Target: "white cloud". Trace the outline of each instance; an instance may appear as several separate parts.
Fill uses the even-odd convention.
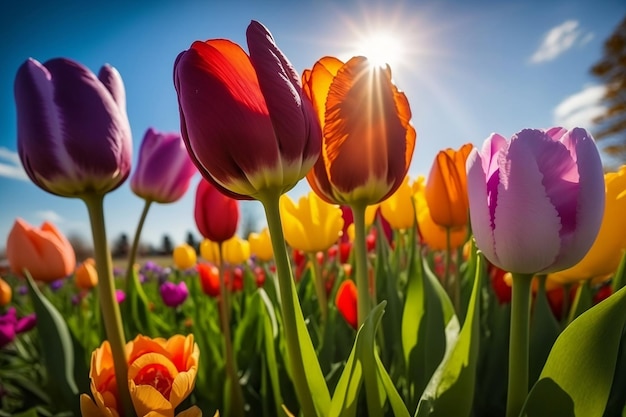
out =
[[[580,127],[588,129],[593,127],[593,118],[602,114],[606,111],[606,106],[601,103],[601,99],[604,95],[607,88],[603,85],[591,85],[583,88],[582,90],[567,97],[556,106],[553,112],[553,118],[555,125],[561,126],[570,129],[574,127]]]
[[[539,47],[530,58],[531,63],[540,63],[552,60],[577,44],[582,46],[587,43],[593,38],[594,34],[590,32],[585,32],[579,28],[579,22],[575,20],[569,20],[549,30],[545,35]]]
[[[18,154],[4,147],[0,147],[0,176],[5,177],[21,180],[27,180],[29,179],[21,164]]]
[[[43,221],[48,221],[52,223],[57,224],[64,222],[66,220],[60,215],[52,210],[40,210],[35,213],[36,216]]]

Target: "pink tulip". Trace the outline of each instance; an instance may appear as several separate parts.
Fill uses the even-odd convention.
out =
[[[577,128],[570,131],[560,128],[554,128],[547,130],[525,129],[513,136],[510,141],[497,134],[493,134],[484,142],[482,150],[474,149],[468,158],[467,165],[471,224],[477,245],[489,261],[504,270],[524,274],[553,272],[573,266],[584,256],[593,243],[600,226],[604,210],[604,193],[603,170],[598,150],[592,137],[585,129]]]
[[[131,168],[132,146],[131,132],[126,112],[126,103],[124,86],[118,71],[109,65],[103,66],[97,76],[81,64],[64,58],[56,58],[42,64],[30,58],[20,66],[15,79],[14,90],[17,112],[17,132],[18,152],[26,173],[35,184],[46,191],[63,197],[80,197],[85,194],[97,193],[104,194],[118,187],[128,176]]]
[[[303,93],[299,76],[275,43],[269,31],[260,23],[252,20],[246,32],[249,49],[249,56],[239,45],[223,39],[194,42],[189,49],[179,54],[174,65],[174,82],[179,104],[182,135],[191,156],[201,173],[222,192],[237,199],[258,199],[268,191],[284,193],[302,179],[317,160],[321,147],[321,131],[310,101]]]
[[[179,133],[161,133],[150,127],[145,134],[140,148],[137,166],[131,178],[131,189],[137,195],[145,199],[159,203],[170,203],[179,200],[188,189],[192,177],[197,171],[187,152],[184,142]]]

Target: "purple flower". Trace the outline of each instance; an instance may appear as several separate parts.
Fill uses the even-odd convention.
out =
[[[36,318],[34,313],[20,318],[17,317],[17,313],[15,308],[11,306],[4,315],[0,315],[0,348],[1,348],[12,342],[15,338],[17,334],[25,332],[32,329],[36,324]]]
[[[54,281],[49,284],[49,288],[54,292],[58,291],[64,284],[65,280],[63,279],[59,279]]]
[[[122,80],[116,69],[108,65],[104,65],[97,76],[81,64],[65,58],[56,58],[42,64],[32,58],[25,61],[18,70],[14,84],[14,91],[17,113],[18,152],[22,163],[30,179],[41,188],[53,194],[68,197],[79,197],[88,192],[106,193],[118,187],[129,176],[132,154],[131,132],[126,112],[125,92]]]
[[[585,129],[577,128],[570,131],[560,128],[553,128],[545,131],[526,129],[514,135],[510,141],[497,134],[492,134],[485,142],[481,151],[474,149],[470,155],[467,162],[471,226],[478,246],[490,262],[504,270],[516,273],[545,273],[557,271],[573,266],[584,256],[593,243],[598,232],[604,212],[604,177],[599,152],[591,135]]]
[[[189,293],[185,282],[183,280],[177,284],[167,281],[160,286],[160,291],[164,304],[170,307],[176,307],[183,303],[187,298]]]
[[[119,305],[121,303],[126,299],[126,295],[124,291],[120,289],[116,289],[115,295],[116,293],[116,299]]]
[[[197,170],[190,158],[180,134],[176,133],[160,133],[150,127],[145,134],[140,148],[137,166],[131,179],[131,189],[137,195],[149,201],[154,201],[158,203],[169,203],[174,202],[181,198],[187,190],[191,179]]]

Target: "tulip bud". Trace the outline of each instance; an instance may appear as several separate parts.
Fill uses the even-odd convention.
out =
[[[92,288],[96,286],[98,282],[98,277],[97,272],[95,266],[95,260],[92,258],[88,258],[76,269],[75,276],[75,283],[78,288],[87,290]]]
[[[4,280],[0,277],[0,307],[6,306],[7,305],[11,302],[12,296],[12,289],[10,285]]]
[[[189,245],[185,243],[176,247],[173,252],[173,259],[174,263],[177,268],[182,270],[190,268],[196,265],[197,255],[195,249]]]
[[[346,321],[352,328],[357,329],[358,322],[357,319],[357,289],[354,281],[347,279],[341,283],[338,289],[335,302],[338,310]]]
[[[272,260],[273,256],[273,250],[270,237],[268,228],[264,228],[260,233],[252,233],[248,236],[248,240],[250,245],[250,250],[251,254],[255,256],[258,260],[266,262]]]
[[[238,201],[222,193],[213,185],[209,181],[202,179],[198,184],[196,195],[194,214],[196,224],[202,236],[214,242],[223,242],[234,236],[237,229],[239,218],[239,205]]]
[[[187,152],[186,148],[179,133],[161,133],[150,127],[145,134],[139,152],[138,162],[131,179],[131,189],[137,195],[147,200],[159,203],[170,203],[179,200],[188,189],[192,177],[197,171]]]
[[[160,293],[163,300],[164,304],[170,307],[177,307],[184,302],[187,298],[189,294],[186,284],[183,280],[177,284],[168,281],[159,286]]]

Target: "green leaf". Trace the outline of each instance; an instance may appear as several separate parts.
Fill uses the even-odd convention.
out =
[[[577,317],[592,307],[593,303],[593,296],[591,290],[590,283],[589,279],[580,283],[577,289],[573,304],[569,312],[568,321],[566,322],[570,323]]]
[[[480,333],[479,329],[480,319],[479,306],[481,282],[483,273],[482,258],[474,252],[472,256],[477,256],[476,272],[465,321],[456,342],[446,353],[445,357],[430,381],[423,394],[417,409],[416,416],[449,416],[462,417],[471,415],[475,386],[475,380],[478,358]]]
[[[67,408],[72,410],[76,415],[80,415],[78,389],[76,385],[73,372],[75,359],[72,339],[68,327],[61,315],[50,302],[43,295],[29,273],[25,270],[25,275],[27,280],[33,305],[37,318],[37,327],[42,347],[42,353],[45,365],[48,372],[48,378],[50,389],[58,393],[58,398]]]
[[[616,272],[612,280],[612,288],[614,294],[616,292],[626,285],[626,251],[623,251],[620,263]]]
[[[575,417],[601,416],[606,407],[616,366],[621,336],[626,320],[626,287],[584,313],[567,326],[555,342],[538,381],[530,392],[521,414],[528,417],[548,415],[544,412],[550,399],[550,392],[558,392],[565,402],[565,395],[572,401]]]
[[[277,323],[274,309],[268,296],[263,289],[259,289],[265,308],[265,313],[263,316],[264,346],[265,360],[270,379],[276,410],[276,416],[287,416],[282,406],[284,403],[280,387],[280,382],[276,356],[274,341],[277,335]]]

